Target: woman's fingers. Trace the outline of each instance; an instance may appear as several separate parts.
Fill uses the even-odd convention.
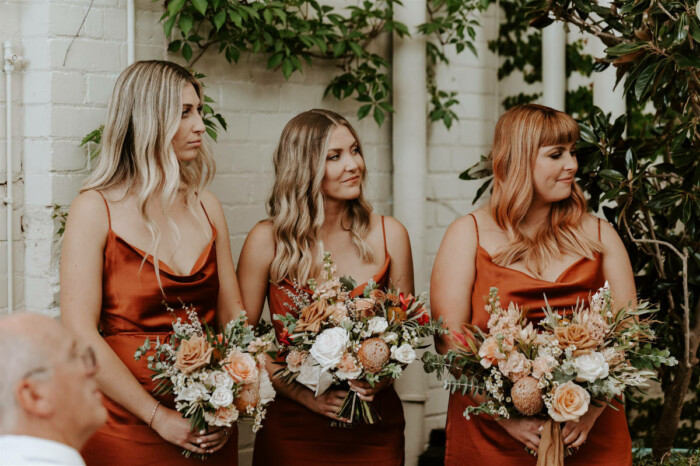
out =
[[[375,394],[365,395],[367,394],[362,394],[358,392],[357,396],[360,399],[367,402],[372,402],[374,399]]]
[[[581,432],[575,429],[572,429],[566,436],[562,433],[564,444],[567,445],[571,444],[573,442],[580,436]]]
[[[207,454],[208,452],[207,450],[203,448],[199,445],[195,443],[189,442],[187,442],[182,445],[181,446],[187,450],[198,454]]]
[[[587,434],[585,432],[581,432],[581,433],[571,445],[571,447],[576,448],[578,448],[582,446],[585,442],[587,438]]]

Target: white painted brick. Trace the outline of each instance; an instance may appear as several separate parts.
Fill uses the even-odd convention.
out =
[[[37,103],[46,103],[50,102],[51,96],[51,73],[47,71],[43,72],[26,72],[21,75],[23,93],[22,98],[24,104]]]
[[[50,68],[51,58],[51,49],[49,44],[45,37],[37,37],[33,38],[27,38],[22,40],[22,53],[24,60],[23,66],[27,69],[38,70],[46,69]]]
[[[120,8],[106,8],[102,10],[103,17],[102,24],[102,37],[109,40],[114,40],[125,41],[127,34],[127,20],[126,9]]]
[[[135,60],[141,60],[164,59],[164,45],[144,44],[135,44]]]
[[[430,172],[443,172],[451,170],[451,151],[450,147],[440,146],[429,148],[428,161],[428,168]]]
[[[51,118],[50,105],[46,104],[42,104],[40,105],[26,105],[23,107],[24,137],[30,138],[35,137],[47,137],[51,135]]]
[[[250,119],[250,115],[242,113],[235,113],[223,110],[219,101],[213,104],[213,109],[217,112],[221,113],[227,122],[228,128],[226,131],[220,130],[219,135],[219,141],[223,142],[240,141],[244,141],[248,139],[249,135]]]
[[[427,392],[427,398],[425,406],[425,412],[426,416],[444,413],[446,411],[448,402],[449,395],[448,391],[441,388],[435,388],[437,389],[432,389]]]
[[[157,11],[147,11],[142,4],[137,6],[135,22],[135,39],[137,43],[142,44],[146,43],[155,44],[163,44],[164,38],[163,23],[158,20],[162,15],[162,3],[157,3],[156,7],[161,6]],[[126,29],[126,23],[123,28]]]
[[[71,39],[66,38],[49,39],[50,47],[50,62],[52,67],[86,71],[105,71],[112,72],[123,69],[125,63],[125,48],[121,42],[111,42],[81,38],[76,39],[68,51]]]
[[[233,235],[236,234],[247,234],[256,223],[266,217],[264,206],[260,205],[251,206],[237,205],[239,206],[229,207],[224,206],[224,208],[229,228],[229,233]]]
[[[279,94],[280,90],[278,85],[258,85],[255,83],[227,83],[222,88],[222,95],[221,108],[228,110],[249,109],[255,112],[272,111],[276,111],[278,107]]]
[[[52,135],[58,137],[70,137],[82,139],[87,134],[97,128],[106,119],[106,109],[102,108],[75,107],[73,106],[54,106],[51,111],[51,127]]]
[[[24,282],[26,291],[24,295],[26,309],[39,310],[49,307],[53,304],[53,294],[51,288],[44,277],[37,277],[25,276]]]
[[[52,169],[56,171],[62,171],[83,170],[86,168],[88,155],[84,147],[79,147],[78,142],[76,141],[67,142],[61,141],[55,141],[51,143],[52,153]]]
[[[17,239],[22,237],[22,215],[23,213],[21,208],[18,208],[16,204],[13,210],[13,238]],[[3,210],[2,215],[0,215],[0,241],[7,241],[7,218],[6,211]],[[6,186],[2,186],[0,189],[0,195],[4,198],[6,194]]]
[[[266,174],[254,175],[251,179],[251,192],[250,201],[254,204],[261,204],[266,205],[267,199],[271,192],[274,181],[274,175],[271,173],[264,173]]]
[[[85,176],[84,174],[67,174],[53,174],[54,180],[52,192],[53,198],[53,203],[56,203],[64,205],[69,205],[78,194],[84,180]]]
[[[51,161],[52,155],[51,142],[46,139],[35,140],[29,139],[25,139],[23,142],[23,165],[25,175],[43,174],[51,170]]]
[[[82,73],[76,72],[51,72],[51,93],[53,103],[66,104],[82,104],[84,101],[84,79]]]
[[[213,194],[217,197],[222,204],[227,205],[236,204],[234,205],[244,204],[249,202],[251,187],[251,182],[249,177],[245,176],[226,174],[217,174],[215,178],[210,185],[209,188]]]
[[[282,86],[283,91],[279,95],[279,110],[284,111],[298,112],[314,108],[323,108],[328,102],[322,97],[326,86],[318,85],[301,85],[288,83]]]
[[[50,4],[49,9],[48,34],[56,36],[62,36],[75,37],[77,33],[79,37],[87,37],[98,38],[101,36],[102,24],[102,10],[93,6],[88,12],[89,3],[83,6],[77,5],[71,5],[64,2],[55,2]],[[79,32],[83,20],[85,21]]]
[[[2,33],[3,38],[7,38],[19,35],[21,22],[20,21],[21,15],[20,13],[21,5],[17,3],[7,3],[3,2],[0,6],[0,30]]]
[[[89,73],[87,76],[87,102],[96,104],[107,105],[111,96],[118,74],[110,74],[106,75]]]
[[[273,139],[277,141],[285,125],[291,119],[292,115],[268,114],[257,114],[250,117],[250,139],[256,141]]]

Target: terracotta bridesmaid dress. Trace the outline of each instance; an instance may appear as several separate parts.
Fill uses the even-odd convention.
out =
[[[394,388],[390,386],[377,394],[373,405],[382,418],[380,423],[373,425],[362,424],[349,428],[329,427],[330,418],[315,413],[304,406],[283,396],[278,396],[270,406],[262,429],[256,434],[253,462],[255,466],[285,465],[291,466],[332,465],[350,465],[371,464],[375,466],[391,466],[404,464],[404,420],[402,404]],[[285,315],[291,311],[284,304],[290,302],[287,292],[296,293],[291,281],[285,280],[278,285],[270,285],[268,292],[268,303],[272,314]],[[384,231],[384,242],[386,259],[382,268],[372,279],[382,287],[388,286],[390,258],[386,250],[386,237]],[[366,283],[355,288],[350,295],[356,296],[362,294]],[[273,319],[277,336],[282,330],[281,322]],[[384,230],[384,220],[382,216],[382,227]]]
[[[472,296],[472,311],[471,324],[486,330],[489,316],[485,309],[485,300],[492,286],[498,287],[502,306],[514,302],[530,310],[528,317],[534,324],[544,318],[544,293],[551,307],[565,311],[574,307],[578,299],[587,299],[589,295],[604,285],[601,255],[597,254],[593,260],[582,258],[571,265],[553,282],[536,279],[522,272],[494,264],[488,252],[479,245],[476,257],[476,274]],[[488,416],[472,416],[468,422],[462,415],[467,406],[476,404],[470,397],[455,393],[450,396],[447,418],[446,434],[447,440],[445,466],[474,465],[523,466],[536,464],[536,458],[525,452],[523,445],[511,437],[498,423]],[[623,466],[632,464],[631,441],[623,406],[618,405],[619,411],[607,407],[597,420],[590,432],[585,443],[572,455],[565,458],[565,465]],[[598,227],[600,240],[600,220]]]
[[[112,231],[108,204],[105,200],[110,225],[103,256],[103,280],[100,328],[106,342],[150,394],[155,386],[144,359],[135,362],[134,353],[147,337],[153,342],[158,336],[162,342],[172,331],[172,316],[166,311],[164,300],[176,311],[182,308],[180,300],[196,309],[200,319],[210,324],[214,323],[219,287],[215,245],[216,231],[211,222],[212,238],[188,275],[177,275],[165,263],[159,262],[161,280],[165,296],[161,292],[154,273],[152,256],[126,242]],[[104,395],[104,404],[109,414],[107,422],[90,440],[81,452],[88,466],[143,465],[191,465],[202,464],[200,460],[184,458],[181,447],[167,442],[141,420]],[[237,465],[237,432],[234,432],[224,447],[209,458],[204,464],[233,466]],[[174,408],[174,396],[167,395],[155,397],[166,407]]]

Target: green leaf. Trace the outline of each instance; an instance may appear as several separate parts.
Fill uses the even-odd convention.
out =
[[[620,182],[624,180],[625,178],[621,173],[615,170],[611,169],[606,169],[599,171],[598,174],[601,178],[607,179],[613,181]]]
[[[363,53],[363,49],[360,45],[356,43],[351,41],[352,42],[348,42],[350,48],[357,57],[362,57]]]
[[[641,101],[648,88],[651,81],[654,76],[655,71],[657,67],[657,63],[653,63],[646,67],[639,75],[635,84],[635,95],[638,101]]]
[[[288,80],[291,75],[293,71],[293,66],[291,61],[289,58],[285,58],[282,63],[282,72],[285,78],[285,80]]]
[[[188,35],[192,28],[194,23],[194,20],[191,15],[185,14],[180,15],[179,27],[185,37]]]
[[[607,48],[605,51],[608,55],[615,56],[627,55],[632,52],[639,50],[643,48],[647,45],[647,42],[635,42],[631,43],[624,43],[616,45],[617,46]]]
[[[192,3],[195,8],[200,14],[205,15],[208,3],[207,0],[192,0]]]
[[[367,104],[361,106],[358,111],[358,119],[362,119],[366,117],[373,106],[371,104]]]
[[[185,43],[182,49],[182,54],[185,59],[185,60],[189,62],[192,57],[192,51],[191,47],[189,43]]]
[[[385,119],[385,115],[381,108],[379,107],[375,107],[373,117],[374,115],[374,119],[380,127],[382,125]]]
[[[270,57],[267,64],[267,68],[269,69],[277,67],[281,62],[284,57],[284,55],[282,52],[278,52]]]
[[[333,53],[334,57],[337,58],[344,54],[346,49],[347,43],[346,41],[340,41],[334,46]]]
[[[691,56],[691,57],[679,54],[680,53],[676,53],[672,55],[673,59],[677,64],[680,68],[700,68],[700,57],[696,56]]]
[[[218,32],[226,21],[226,11],[224,10],[220,10],[214,17],[214,24],[216,28]]]
[[[168,3],[168,5],[167,10],[171,17],[173,17],[178,13],[180,12],[184,5],[186,0],[173,0]]]
[[[171,16],[164,24],[163,29],[164,27],[164,32],[166,37],[170,37],[172,30],[173,27],[177,18],[177,16]]]

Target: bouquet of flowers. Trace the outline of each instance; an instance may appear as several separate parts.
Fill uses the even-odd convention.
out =
[[[651,346],[654,335],[648,315],[656,311],[646,301],[634,306],[615,309],[607,282],[587,303],[579,302],[570,315],[562,316],[552,310],[546,300],[545,317],[536,329],[519,308],[511,303],[506,310],[501,305],[496,287],[491,289],[486,308],[490,315],[487,333],[472,325],[464,325],[464,334],[453,334],[457,348],[443,356],[426,353],[423,358],[426,372],[436,372],[450,391],[485,395],[489,399],[478,405],[468,407],[463,415],[468,419],[473,414],[486,414],[502,418],[518,415],[531,416],[542,415],[548,418],[539,447],[538,464],[562,464],[564,453],[559,422],[576,421],[588,411],[590,404],[603,403],[617,410],[612,401],[639,392],[656,373],[652,370],[663,364],[672,365],[678,363],[668,352]]]
[[[144,344],[136,350],[135,357],[136,361],[153,351],[147,358],[148,368],[154,372],[151,378],[157,382],[155,395],[171,393],[175,396],[176,410],[190,420],[193,431],[205,430],[209,427],[229,427],[240,418],[253,421],[253,432],[259,430],[266,413],[266,407],[275,398],[275,392],[265,366],[264,353],[272,350],[275,337],[269,326],[258,332],[247,324],[245,311],[241,312],[237,319],[228,323],[222,334],[216,334],[207,324],[200,321],[195,310],[182,304],[187,316],[186,322],[178,317],[173,323],[173,333],[167,342],[145,340]],[[183,450],[183,455],[189,457],[193,452]],[[167,309],[174,314],[173,308]]]
[[[295,285],[295,293],[288,292],[296,309],[284,316],[275,316],[284,326],[280,339],[280,356],[284,358],[284,367],[275,374],[287,383],[298,382],[310,388],[317,396],[323,393],[333,384],[345,384],[349,380],[365,380],[373,386],[387,377],[397,379],[406,367],[416,359],[416,349],[422,348],[422,338],[444,331],[441,322],[431,319],[424,306],[425,296],[413,297],[392,289],[383,291],[371,280],[360,297],[351,297],[350,293],[358,286],[352,279],[338,277],[329,253],[324,254],[323,282],[318,284],[312,279],[309,283],[311,293],[305,292]],[[350,390],[337,415],[349,419],[351,423],[376,423],[381,420],[371,404],[358,398],[356,392]],[[349,424],[335,421],[331,425],[344,426]]]

